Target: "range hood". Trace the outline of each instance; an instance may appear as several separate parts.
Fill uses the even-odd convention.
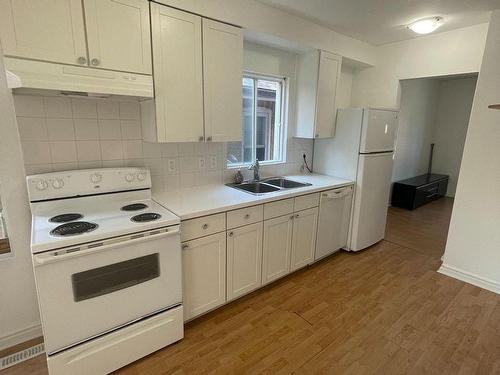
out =
[[[153,81],[151,76],[145,75],[74,66],[6,57],[5,63],[8,87],[12,89],[30,89],[58,91],[62,93],[70,93],[82,96],[95,96],[122,95],[149,98],[153,98]]]

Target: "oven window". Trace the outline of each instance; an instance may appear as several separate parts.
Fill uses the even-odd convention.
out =
[[[144,256],[121,262],[78,273],[72,275],[72,281],[74,300],[77,302],[107,294],[136,285],[160,276],[159,253],[149,255]]]

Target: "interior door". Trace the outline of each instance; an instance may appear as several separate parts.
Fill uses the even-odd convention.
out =
[[[241,141],[242,137],[242,85],[243,63],[243,34],[242,29],[236,27],[211,20],[203,19],[203,60],[204,82],[204,104],[205,132],[206,140],[219,142],[234,141]]]
[[[398,112],[387,110],[366,109],[364,115],[361,139],[360,153],[368,153],[390,151],[394,150],[398,121],[397,122]]]
[[[318,82],[317,103],[316,105],[315,138],[326,138],[333,137],[335,132],[336,114],[337,110],[336,105],[336,96],[340,77],[341,61],[341,57],[337,55],[324,51],[320,51]]]
[[[379,154],[360,155],[354,208],[353,215],[350,249],[354,251],[360,250],[370,246],[376,243],[384,238],[387,214],[388,209],[393,162],[393,153]]]
[[[152,43],[157,133],[157,141],[162,142],[195,142],[203,140],[203,92],[202,69],[202,44],[201,17],[164,6],[151,2]]]
[[[84,23],[82,4],[80,0],[1,0],[0,5],[0,37],[3,50],[5,55],[70,64],[87,65],[87,58]]]
[[[84,0],[86,26],[89,54],[89,60],[91,66],[115,70],[147,74],[151,74],[152,70],[151,61],[151,50],[149,5],[147,0]]]

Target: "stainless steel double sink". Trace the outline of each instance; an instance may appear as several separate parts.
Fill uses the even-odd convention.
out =
[[[231,184],[227,184],[227,186],[240,190],[244,191],[250,194],[257,195],[261,195],[288,189],[300,188],[301,187],[311,186],[313,184],[307,183],[299,182],[288,179],[281,177],[273,177],[265,179],[259,181],[245,182],[238,184],[233,183]]]

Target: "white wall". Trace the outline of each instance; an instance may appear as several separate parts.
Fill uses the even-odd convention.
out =
[[[376,66],[356,72],[353,83],[353,106],[399,107],[400,99],[399,80],[430,77],[445,76],[455,74],[477,73],[480,69],[488,24],[482,24],[461,29],[445,32],[381,46],[376,49]]]
[[[12,253],[0,258],[0,350],[31,338],[41,335],[31,260],[30,246],[30,228],[31,218],[28,203],[22,152],[14,114],[14,108],[11,95],[6,86],[5,74],[0,74],[0,182],[0,189]],[[3,58],[0,48],[0,72],[4,72]]]
[[[375,47],[367,43],[343,35],[305,19],[266,5],[254,0],[159,0],[158,2],[222,21],[235,24],[249,30],[256,31],[285,39],[305,47],[327,50],[368,65],[375,65]]]
[[[336,99],[338,108],[347,108],[351,107],[352,86],[353,82],[354,70],[353,68],[343,63],[341,70],[340,82],[339,87],[339,92]]]
[[[435,80],[421,79],[414,80],[401,81],[401,105],[399,117],[399,123],[394,163],[392,180],[396,181],[416,176],[427,172],[429,149],[433,139],[435,116],[437,107],[438,89],[438,84]]]
[[[448,185],[447,196],[454,197],[456,190],[465,141],[471,112],[477,77],[441,80],[439,80],[438,93],[437,110],[435,114],[433,141],[435,144],[433,163],[433,173],[448,174],[450,177]]]
[[[500,72],[499,68],[500,54],[500,9],[493,13],[489,29],[483,61],[479,76],[465,145],[460,174],[444,259],[440,272],[500,293],[500,201],[499,197],[500,187],[500,111],[488,109],[488,105],[500,103]]]

